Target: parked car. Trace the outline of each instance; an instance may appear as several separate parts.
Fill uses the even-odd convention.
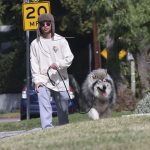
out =
[[[29,92],[30,102],[29,107],[30,105],[29,110],[30,118],[40,117],[38,116],[40,116],[39,112],[39,108],[38,97],[36,91],[34,90],[32,86],[30,86]],[[23,120],[27,118],[27,88],[25,87],[22,91],[22,96],[20,106],[20,119]],[[75,98],[73,91],[70,90],[70,93],[69,91],[71,99],[69,101],[69,112],[70,114],[75,112],[76,111]],[[56,105],[54,100],[53,99],[51,103],[52,107],[52,113],[53,117],[56,116],[57,116],[57,110]]]

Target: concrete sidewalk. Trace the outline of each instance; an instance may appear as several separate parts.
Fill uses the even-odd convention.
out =
[[[20,121],[20,120],[19,116],[18,118],[13,117],[15,118],[4,117],[0,117],[0,123],[7,122],[16,122]]]
[[[27,130],[14,131],[0,132],[0,140],[5,138],[9,138],[20,135],[25,135],[33,133],[38,131],[42,131],[44,129],[40,128],[33,128],[35,129]]]
[[[4,132],[0,132],[0,139],[11,137],[17,135],[21,134],[25,132],[25,130],[20,130],[22,131],[14,131]]]

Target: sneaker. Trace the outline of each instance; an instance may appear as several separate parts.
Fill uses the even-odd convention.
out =
[[[52,125],[48,126],[42,129],[46,129],[55,128],[53,127],[55,126]]]

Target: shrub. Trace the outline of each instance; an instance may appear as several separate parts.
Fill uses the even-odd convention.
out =
[[[137,114],[144,113],[150,113],[150,92],[148,92],[144,97],[144,98],[139,101],[136,108],[134,112]]]

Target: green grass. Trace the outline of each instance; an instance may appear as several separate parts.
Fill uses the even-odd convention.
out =
[[[62,126],[56,126],[55,128],[44,130],[36,131],[30,134],[24,135],[20,135],[13,137],[0,140],[0,149],[3,150],[30,150],[28,149],[35,150],[102,150],[100,149],[107,150],[148,150],[150,146],[150,116],[139,116],[121,117],[121,115],[127,113],[123,113],[119,115],[114,114],[115,117],[102,119],[95,121],[89,120],[86,115],[76,114],[70,115],[70,124]],[[39,119],[34,119],[32,120],[17,122],[19,128],[24,124],[27,128],[31,128],[31,126],[35,125],[39,126]],[[54,121],[57,125],[57,118],[54,118]]]
[[[29,130],[35,128],[39,128],[40,126],[40,119],[38,118],[34,119],[26,120],[16,122],[0,123],[0,132],[8,131],[25,130]],[[82,121],[89,120],[89,119],[86,114],[82,114],[77,113],[69,115],[70,124],[71,123],[73,123]],[[18,117],[20,116],[19,112],[15,112],[17,113],[10,113],[0,114],[0,117],[7,117],[9,116],[14,117]],[[113,112],[112,115],[112,117],[120,117],[122,115],[129,114],[132,112]],[[56,126],[58,126],[58,119],[59,118],[55,117],[53,119],[53,124]]]
[[[24,130],[29,130],[34,128],[38,128],[42,125],[40,125],[40,120],[39,118],[35,118],[33,119],[20,121],[14,122],[10,122],[12,123],[8,122],[0,123],[0,132],[9,131]],[[82,115],[78,113],[74,114],[69,115],[69,119],[71,123],[83,121],[85,120],[89,120],[86,114]],[[58,119],[59,118],[55,117],[54,116],[53,121],[54,126],[58,126]]]

